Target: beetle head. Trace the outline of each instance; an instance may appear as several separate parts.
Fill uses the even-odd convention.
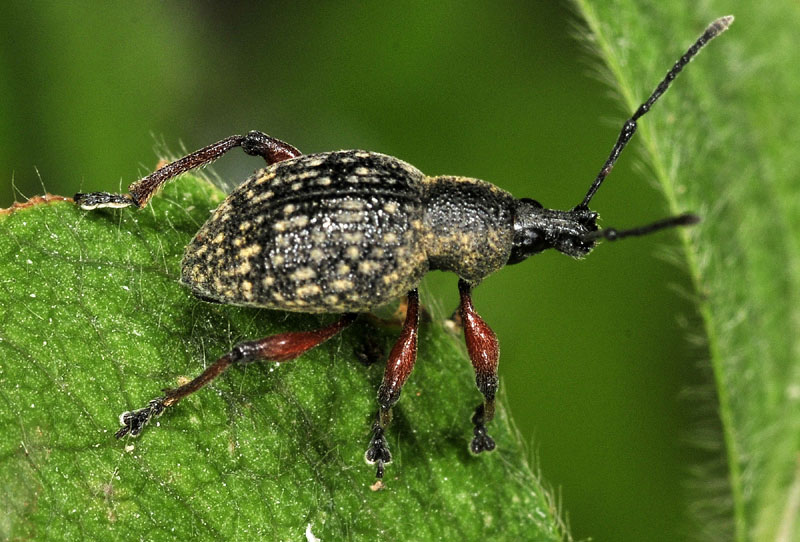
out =
[[[582,258],[592,250],[600,239],[612,241],[628,237],[646,235],[665,228],[695,224],[700,220],[695,214],[685,214],[671,217],[632,229],[620,230],[613,228],[599,229],[596,223],[599,214],[581,205],[567,211],[547,209],[535,200],[524,198],[515,201],[513,243],[508,265],[518,263],[544,250],[553,248],[574,258]]]
[[[535,200],[524,198],[516,201],[514,213],[514,232],[512,249],[508,264],[518,263],[544,250],[552,248],[575,258],[581,258],[590,252],[596,244],[596,239],[585,238],[587,234],[598,230],[596,223],[597,213],[588,209],[576,209],[565,211],[547,209]]]

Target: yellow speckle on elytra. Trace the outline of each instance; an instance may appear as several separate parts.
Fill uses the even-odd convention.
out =
[[[363,274],[370,274],[379,269],[380,269],[380,265],[374,261],[370,260],[364,260],[359,263],[358,267],[358,271]]]
[[[295,175],[294,178],[302,180],[307,179],[311,177],[317,177],[319,173],[317,170],[313,169],[309,169],[305,171],[303,171]]]
[[[318,295],[321,291],[321,287],[315,284],[311,284],[307,285],[298,288],[296,292],[298,297],[303,298],[312,297],[310,296]]]
[[[295,281],[302,281],[309,280],[314,278],[318,275],[315,270],[309,267],[301,267],[291,274],[290,278]]]
[[[351,290],[354,286],[352,281],[345,279],[337,279],[332,282],[331,285],[334,290],[341,292],[345,292]]]
[[[245,298],[249,300],[253,299],[253,295],[252,291],[253,287],[252,282],[248,281],[243,281],[241,285],[241,290]]]
[[[259,204],[264,201],[271,199],[274,195],[274,192],[270,191],[265,192],[260,194],[251,199],[250,204]]]
[[[305,227],[308,224],[309,220],[308,216],[304,215],[297,216],[293,216],[289,221],[292,227],[298,229]]]
[[[260,245],[254,243],[240,250],[239,254],[239,258],[244,259],[248,259],[257,254],[261,252],[262,248]]]
[[[366,214],[362,212],[352,212],[346,211],[339,214],[337,218],[338,222],[343,223],[353,223],[364,222],[366,218]]]
[[[322,158],[315,158],[311,159],[307,159],[304,163],[305,166],[310,168],[314,168],[319,166],[323,163],[324,159]]]
[[[344,232],[342,236],[344,240],[349,243],[360,243],[363,239],[363,233],[359,231],[354,232]]]
[[[318,248],[313,248],[310,253],[310,257],[313,262],[320,263],[325,257],[325,252],[322,250]]]
[[[251,265],[249,261],[250,260],[246,260],[240,264],[235,270],[235,274],[238,275],[244,275],[248,273],[251,269]]]
[[[345,200],[340,204],[341,209],[355,211],[359,211],[363,210],[364,206],[364,202],[359,200]]]
[[[258,185],[263,183],[268,182],[274,178],[276,174],[275,172],[272,172],[267,174],[261,175],[257,177],[254,184]]]

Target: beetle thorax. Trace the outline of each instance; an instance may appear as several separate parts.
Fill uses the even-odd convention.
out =
[[[426,177],[424,181],[424,243],[431,269],[451,271],[468,281],[478,281],[504,266],[509,259],[513,238],[513,214],[514,198],[507,192],[489,183],[476,179],[461,177],[442,176],[438,177]]]

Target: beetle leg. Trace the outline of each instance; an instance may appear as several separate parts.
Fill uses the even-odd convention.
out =
[[[307,351],[321,344],[341,332],[353,322],[357,315],[349,312],[335,322],[325,327],[311,331],[281,333],[253,341],[239,343],[229,352],[218,359],[198,376],[191,381],[175,389],[164,389],[165,395],[150,401],[147,407],[138,410],[125,412],[120,417],[121,428],[114,434],[118,439],[126,435],[137,436],[152,418],[160,415],[166,408],[174,405],[187,396],[201,389],[217,377],[233,364],[247,364],[257,361],[268,361],[283,362],[293,360]]]
[[[147,176],[131,184],[128,194],[116,194],[101,192],[75,194],[73,200],[85,210],[109,207],[116,208],[132,206],[143,208],[162,185],[175,177],[192,169],[205,166],[216,160],[235,147],[241,147],[247,154],[263,157],[268,165],[301,155],[300,151],[289,144],[258,131],[252,131],[244,135],[234,135],[200,149],[164,166]]]
[[[385,435],[385,431],[391,420],[392,414],[391,408],[399,398],[402,387],[413,369],[417,356],[417,343],[419,320],[419,300],[417,288],[408,293],[408,306],[404,323],[400,336],[393,347],[388,359],[382,383],[378,391],[379,410],[376,421],[373,427],[373,434],[365,458],[368,463],[377,465],[376,476],[379,480],[384,474],[384,465],[391,462],[391,455]]]
[[[478,389],[484,396],[484,402],[476,407],[472,420],[474,426],[474,437],[469,448],[476,454],[485,451],[492,451],[495,447],[495,442],[487,433],[486,424],[492,420],[495,410],[495,397],[498,386],[497,368],[499,357],[499,345],[496,335],[474,309],[471,298],[472,285],[463,279],[459,279],[460,305],[460,313],[468,352],[476,374],[476,382]]]

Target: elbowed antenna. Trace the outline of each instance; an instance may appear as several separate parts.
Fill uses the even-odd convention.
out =
[[[700,222],[700,217],[693,214],[685,214],[667,218],[642,226],[625,230],[618,230],[614,228],[606,228],[587,233],[581,236],[581,240],[589,242],[604,239],[609,241],[613,241],[628,237],[641,236],[649,234],[664,229],[679,226],[684,226],[696,224]]]
[[[616,142],[609,156],[591,186],[583,200],[575,209],[587,209],[590,201],[602,183],[609,174],[622,151],[633,136],[637,128],[637,120],[649,111],[652,106],[669,87],[671,83],[696,54],[711,40],[726,30],[732,23],[734,18],[731,14],[717,19],[711,23],[697,40],[672,67],[650,96],[624,124]]]

